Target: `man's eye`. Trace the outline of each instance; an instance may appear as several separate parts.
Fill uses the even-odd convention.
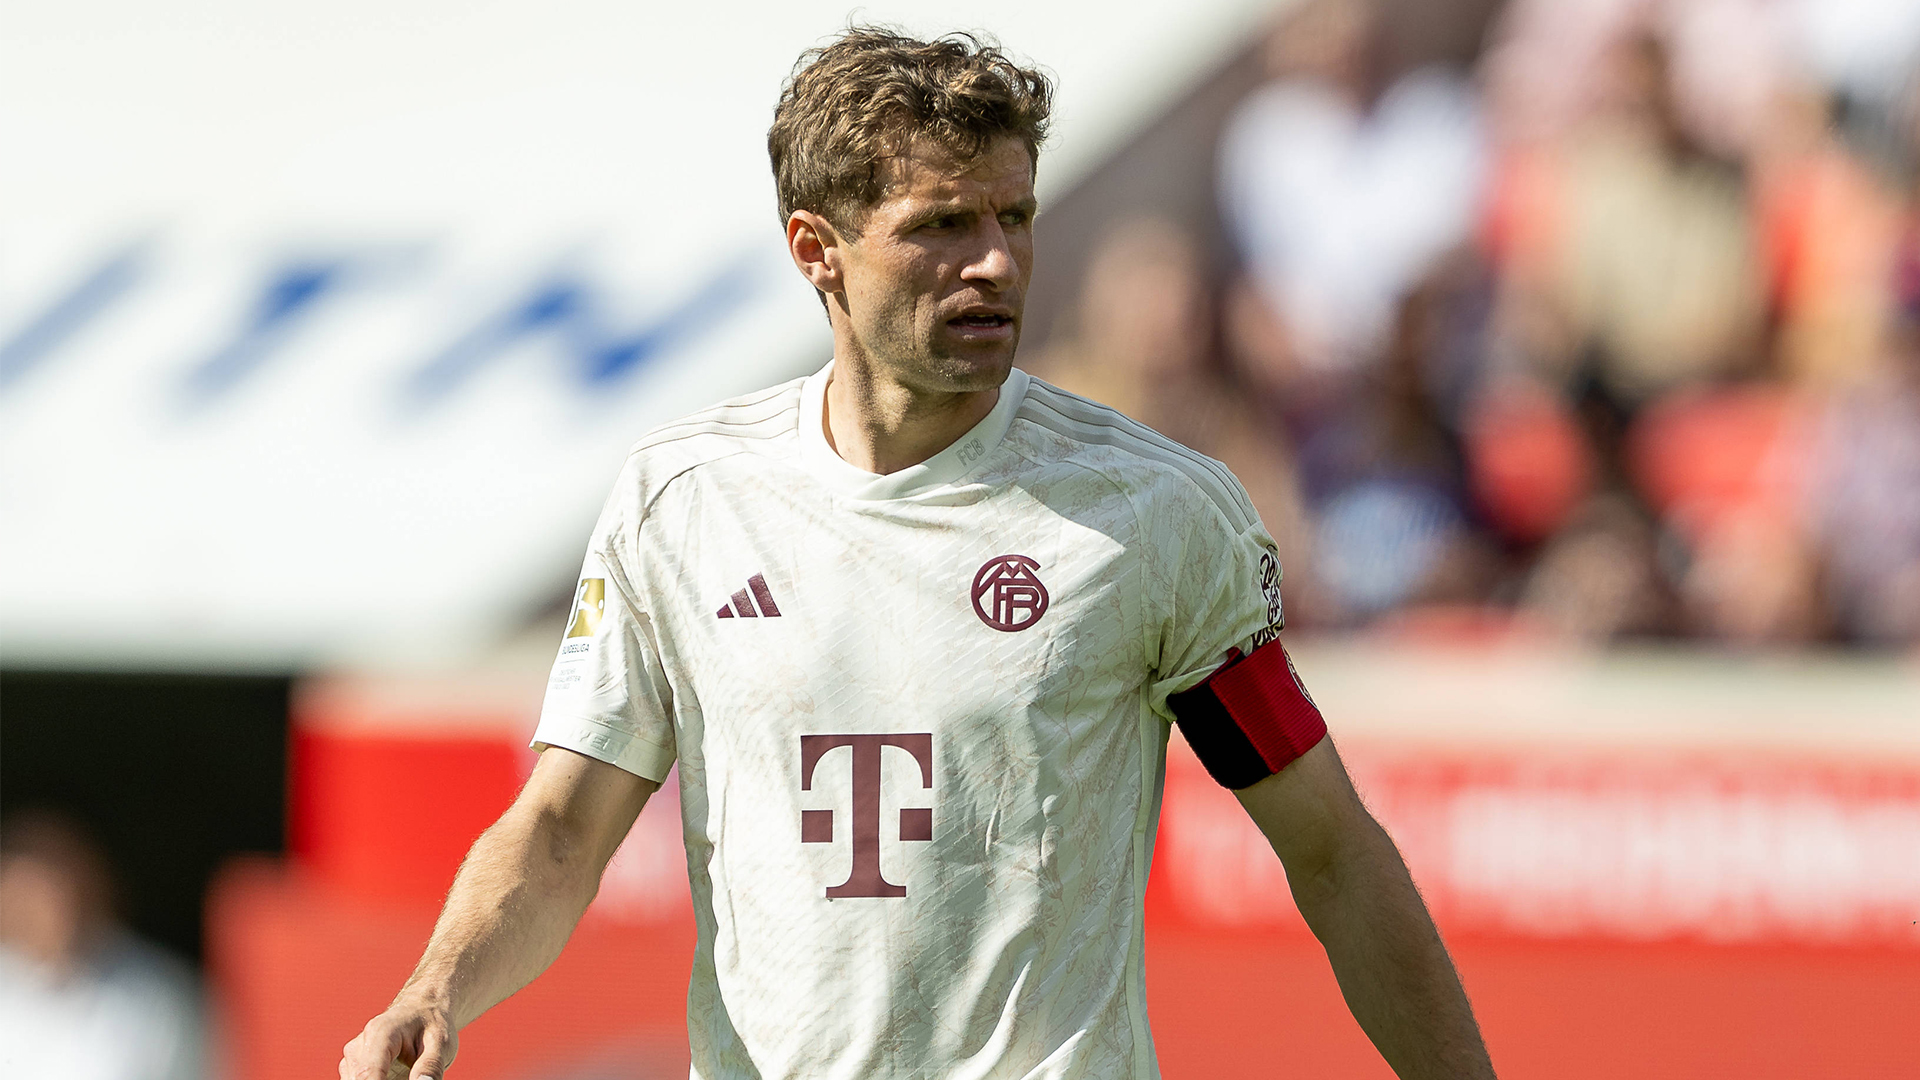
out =
[[[957,222],[955,217],[949,215],[935,218],[924,223],[923,227],[926,228],[942,230],[954,227]]]
[[[1006,211],[998,216],[1002,226],[1022,226],[1028,223],[1029,217],[1025,211]]]

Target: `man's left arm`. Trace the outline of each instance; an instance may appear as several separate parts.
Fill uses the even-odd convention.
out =
[[[1298,909],[1324,947],[1351,1013],[1401,1080],[1493,1080],[1494,1071],[1457,972],[1394,843],[1360,801],[1329,737],[1276,773],[1235,792],[1282,862]]]

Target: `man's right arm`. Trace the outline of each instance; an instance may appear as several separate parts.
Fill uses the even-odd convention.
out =
[[[542,754],[527,784],[509,810],[475,842],[457,875],[422,959],[392,1004],[343,1049],[341,1080],[384,1080],[402,1075],[414,1080],[439,1080],[455,1054],[458,1030],[538,976],[558,955],[597,889],[602,872],[658,783],[573,751],[551,747]]]

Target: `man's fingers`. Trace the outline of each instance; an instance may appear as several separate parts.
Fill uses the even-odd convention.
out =
[[[341,1062],[338,1069],[340,1080],[384,1080],[383,1058],[378,1052],[374,1040],[370,1038],[371,1030],[365,1030],[343,1046]]]
[[[340,1080],[406,1080],[408,1068],[398,1060],[408,1046],[408,1039],[399,1026],[384,1022],[384,1018],[375,1018],[363,1032],[345,1046],[339,1068]]]
[[[454,1053],[454,1041],[438,1028],[429,1026],[424,1033],[421,1052],[407,1076],[407,1080],[443,1080],[446,1066],[451,1063]]]
[[[446,1024],[444,1016],[432,1010],[396,1005],[367,1024],[364,1030],[344,1047],[339,1072],[341,1080],[443,1080],[446,1067],[452,1063],[457,1045],[457,1037]]]

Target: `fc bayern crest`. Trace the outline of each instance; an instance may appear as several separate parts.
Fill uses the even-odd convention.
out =
[[[1023,555],[1010,554],[991,559],[976,572],[972,587],[972,603],[977,614],[988,627],[1005,632],[1016,632],[1034,625],[1047,610],[1050,600],[1049,593],[1035,573],[1041,564]]]

